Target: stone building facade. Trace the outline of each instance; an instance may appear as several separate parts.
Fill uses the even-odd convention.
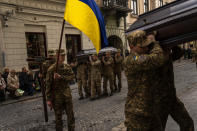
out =
[[[65,0],[1,0],[0,3],[0,66],[0,70],[6,66],[12,69],[20,70],[22,66],[26,66],[33,70],[39,67],[35,65],[26,61],[26,59],[30,57],[34,57],[39,55],[43,56],[47,55],[47,49],[57,49],[59,44],[60,35],[62,24],[65,5]],[[126,23],[126,16],[130,9],[128,9],[127,4],[128,0],[96,0],[102,11],[105,19],[108,39],[111,46],[116,46],[114,47],[121,48],[124,52],[125,42],[126,44],[124,32]],[[67,61],[69,62],[73,60],[78,52],[83,49],[89,49],[94,48],[90,40],[81,32],[77,29],[66,23],[65,28],[62,46],[67,52]]]
[[[152,10],[159,7],[171,2],[175,0],[129,0],[128,4],[131,9],[133,10],[132,12],[128,14],[127,19],[127,27],[129,27],[131,25],[137,20],[138,16],[139,15],[151,10]]]

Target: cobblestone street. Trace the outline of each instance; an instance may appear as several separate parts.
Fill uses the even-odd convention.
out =
[[[73,100],[75,113],[76,123],[76,131],[109,131],[121,124],[124,120],[124,105],[127,92],[127,85],[125,77],[123,77],[123,88],[121,93],[117,93],[110,97],[104,98],[94,101],[90,101],[87,99],[80,101],[78,100],[78,96],[77,89],[76,85],[72,87]],[[53,131],[55,127],[54,118],[54,113],[48,109],[49,115],[49,122],[47,123],[44,122],[44,115],[42,105],[42,99],[39,97],[34,99],[12,104],[4,105],[0,105],[0,131]],[[197,101],[196,97],[197,95],[197,78],[196,65],[188,61],[183,61],[179,63],[175,63],[175,79],[178,96],[183,100],[189,112],[193,118],[196,125],[197,125],[197,111],[196,113],[197,107],[196,103]],[[178,126],[170,117],[167,127],[166,131],[178,131]],[[66,128],[66,115],[64,115],[64,125]]]

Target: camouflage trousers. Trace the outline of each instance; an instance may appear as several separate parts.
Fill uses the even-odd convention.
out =
[[[157,112],[154,107],[155,107],[156,104],[150,99],[141,95],[140,93],[136,93],[135,96],[127,96],[127,99],[125,105],[125,126],[127,127],[127,131],[163,131],[161,120]]]
[[[171,115],[171,116],[177,123],[180,127],[180,131],[194,131],[194,124],[192,119],[186,109],[184,105],[179,99],[179,98],[176,97],[175,100],[171,100],[170,103],[171,104],[164,103],[164,104],[160,106],[160,110],[159,113],[162,124],[164,130],[162,131],[164,131],[166,126],[167,120],[169,115]]]
[[[106,94],[108,93],[107,89],[107,85],[108,81],[109,81],[111,93],[114,91],[114,78],[113,73],[109,73],[111,74],[105,74],[103,77],[103,93]]]
[[[101,94],[101,75],[97,75],[93,77],[92,76],[91,83],[91,98],[95,98],[97,94],[99,97]]]
[[[92,74],[88,73],[88,77],[87,84],[89,92],[91,92],[91,75]]]
[[[159,118],[155,118],[158,116],[154,116],[151,118],[143,118],[143,116],[136,116],[138,117],[132,116],[127,116],[127,121],[126,119],[125,124],[127,128],[127,131],[163,131],[163,130],[160,119]],[[129,117],[131,117],[131,120],[129,119],[128,118]]]
[[[55,113],[56,127],[56,131],[63,131],[63,124],[62,119],[63,111],[65,111],[67,116],[67,119],[68,131],[74,131],[75,127],[75,121],[73,109],[72,97],[71,99],[67,99],[66,101],[61,100],[63,99],[59,100],[55,100],[55,102],[53,102],[53,106]]]
[[[78,77],[78,92],[80,97],[83,97],[83,88],[86,96],[86,97],[89,96],[90,96],[90,92],[88,88],[89,88],[87,85],[87,81],[85,77]]]
[[[118,90],[116,89],[121,90],[122,86],[122,80],[121,82],[122,77],[121,76],[121,72],[118,72],[114,73],[114,84],[115,90]],[[116,80],[116,76],[118,79],[118,86],[117,88]]]

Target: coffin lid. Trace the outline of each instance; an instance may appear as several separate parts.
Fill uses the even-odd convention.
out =
[[[158,33],[157,40],[159,40],[161,44],[178,44],[192,40],[197,38],[197,0],[178,0],[171,3],[165,5],[161,7],[140,15],[137,21],[132,24],[128,30],[127,29],[126,34],[128,34],[136,30],[143,30],[147,32],[147,33],[156,30]]]

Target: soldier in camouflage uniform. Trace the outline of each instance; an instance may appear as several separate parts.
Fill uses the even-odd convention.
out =
[[[78,61],[77,68],[77,78],[78,88],[78,92],[80,97],[79,100],[80,100],[84,99],[82,87],[83,87],[83,90],[84,88],[86,98],[90,96],[90,93],[88,88],[89,88],[87,85],[87,80],[86,76],[87,64],[84,62],[79,63]]]
[[[196,62],[196,69],[197,67],[197,47],[194,52],[194,62]]]
[[[164,54],[166,57],[164,65],[159,68],[156,69],[156,75],[154,76],[157,81],[153,82],[154,86],[159,87],[155,90],[154,95],[155,93],[154,98],[156,106],[155,106],[161,120],[162,124],[163,130],[165,130],[166,125],[169,114],[179,125],[181,131],[194,131],[194,128],[193,121],[186,109],[184,105],[179,99],[176,95],[176,91],[174,83],[173,60],[174,61],[179,59],[183,56],[184,52],[183,51],[180,47],[176,46],[172,48],[164,48]],[[154,36],[150,36],[153,34],[148,35],[148,39],[150,39],[150,38],[155,42],[156,42]]]
[[[121,51],[119,48],[117,52],[115,55],[115,59],[113,60],[115,60],[114,69],[114,75],[115,73],[114,80],[115,85],[114,83],[115,89],[116,90],[117,90],[116,77],[118,78],[118,92],[120,92],[122,87],[121,77],[122,67],[123,57],[121,55]]]
[[[104,65],[103,66],[103,80],[104,78],[103,82],[104,80],[103,85],[103,94],[104,96],[108,96],[107,85],[108,80],[110,84],[110,89],[111,91],[110,96],[114,95],[113,94],[114,88],[114,76],[113,67],[114,61],[112,57],[111,58],[111,54],[110,52],[106,52],[106,56],[104,57],[103,55],[102,60],[102,61]]]
[[[124,68],[128,83],[128,91],[127,98],[125,106],[125,126],[127,127],[127,131],[162,131],[162,127],[160,119],[156,111],[155,112],[154,95],[154,91],[157,87],[152,84],[157,80],[153,77],[156,74],[155,69],[156,69],[163,65],[165,59],[163,54],[163,50],[162,49],[158,43],[150,43],[146,38],[146,33],[143,31],[139,30],[132,33],[128,36],[129,44],[131,50],[131,54],[124,60]]]
[[[67,115],[68,131],[74,131],[75,125],[75,120],[74,116],[72,98],[71,91],[69,86],[69,82],[74,80],[75,77],[73,72],[71,68],[68,64],[64,64],[65,56],[65,51],[62,49],[60,52],[59,64],[57,73],[55,73],[56,68],[56,64],[53,64],[48,70],[46,80],[47,90],[46,88],[47,103],[49,107],[54,109],[55,113],[56,125],[56,131],[63,131],[63,127],[62,116],[64,109]],[[55,83],[54,85],[52,84]]]
[[[89,91],[90,93],[91,91],[91,66],[90,62],[87,62],[87,66],[88,78],[87,83]]]
[[[53,64],[55,63],[55,50],[51,49],[49,50],[48,51],[48,55],[50,59],[51,57],[51,60],[49,60],[43,63],[43,72],[44,80],[45,80],[48,68]]]
[[[95,100],[96,98],[96,92],[98,96],[97,97],[98,99],[101,95],[101,71],[100,73],[101,67],[101,62],[98,58],[97,54],[93,54],[95,55],[92,55],[92,57],[89,57],[91,66],[91,100]]]

